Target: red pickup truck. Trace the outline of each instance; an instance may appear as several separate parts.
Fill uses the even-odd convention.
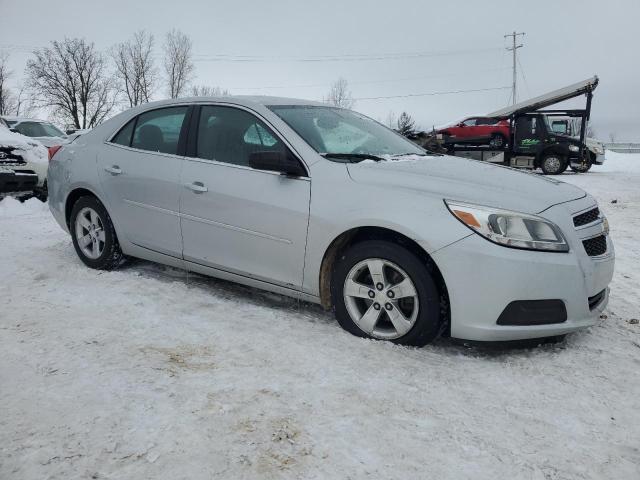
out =
[[[499,148],[503,147],[508,141],[510,134],[510,125],[508,120],[498,120],[494,118],[482,117],[470,117],[454,125],[438,130],[436,133],[443,135],[445,143],[463,143],[486,144]]]

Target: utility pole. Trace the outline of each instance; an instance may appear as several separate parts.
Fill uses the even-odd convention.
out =
[[[510,34],[504,35],[504,38],[511,37],[513,42],[512,47],[507,47],[506,49],[513,52],[513,75],[512,98],[512,105],[516,103],[517,81],[517,59],[516,55],[517,49],[523,47],[523,44],[516,44],[517,37],[526,35],[524,32],[518,33],[514,31]]]

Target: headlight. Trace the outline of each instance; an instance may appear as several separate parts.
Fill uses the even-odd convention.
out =
[[[580,150],[578,146],[576,145],[570,144],[568,148],[569,148],[570,151],[574,152],[578,152]]]
[[[561,231],[555,224],[539,217],[522,213],[445,200],[445,204],[454,216],[473,231],[490,241],[507,247],[558,252],[569,252],[569,247]]]

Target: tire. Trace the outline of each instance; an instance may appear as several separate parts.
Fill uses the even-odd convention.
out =
[[[43,184],[42,188],[37,189],[34,193],[36,198],[42,202],[43,203],[47,202],[48,196],[48,187],[46,179]]]
[[[576,173],[587,173],[590,169],[592,165],[591,161],[590,163],[589,161],[586,166],[575,167],[572,165],[570,165],[571,170],[575,172]]]
[[[560,174],[566,170],[567,166],[567,162],[565,158],[561,155],[553,153],[549,153],[544,156],[541,162],[540,166],[542,170],[545,175],[555,175]]]
[[[391,341],[398,344],[413,346],[423,346],[435,339],[441,331],[441,319],[440,296],[435,282],[421,259],[403,247],[386,241],[373,240],[354,244],[338,257],[332,273],[331,294],[334,313],[342,328],[359,337]],[[369,265],[373,265],[373,271],[384,271],[383,278],[377,276],[378,286],[373,280]]]
[[[96,198],[92,196],[85,196],[78,199],[72,209],[70,220],[70,231],[74,247],[78,256],[84,264],[93,269],[106,270],[111,270],[118,267],[123,262],[123,255],[119,245],[114,227],[109,215],[102,203]],[[83,243],[89,238],[88,245]]]
[[[502,134],[498,133],[493,133],[495,134],[492,134],[489,141],[489,145],[495,148],[502,148],[506,144],[506,140],[504,136]]]

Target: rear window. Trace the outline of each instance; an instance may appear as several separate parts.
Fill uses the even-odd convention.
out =
[[[117,134],[111,141],[113,143],[125,146],[131,146],[131,139],[136,118],[134,118],[127,123]]]
[[[184,106],[178,107],[171,107],[154,110],[138,115],[131,143],[131,147],[143,150],[171,154],[177,154],[179,137],[188,107]]]

